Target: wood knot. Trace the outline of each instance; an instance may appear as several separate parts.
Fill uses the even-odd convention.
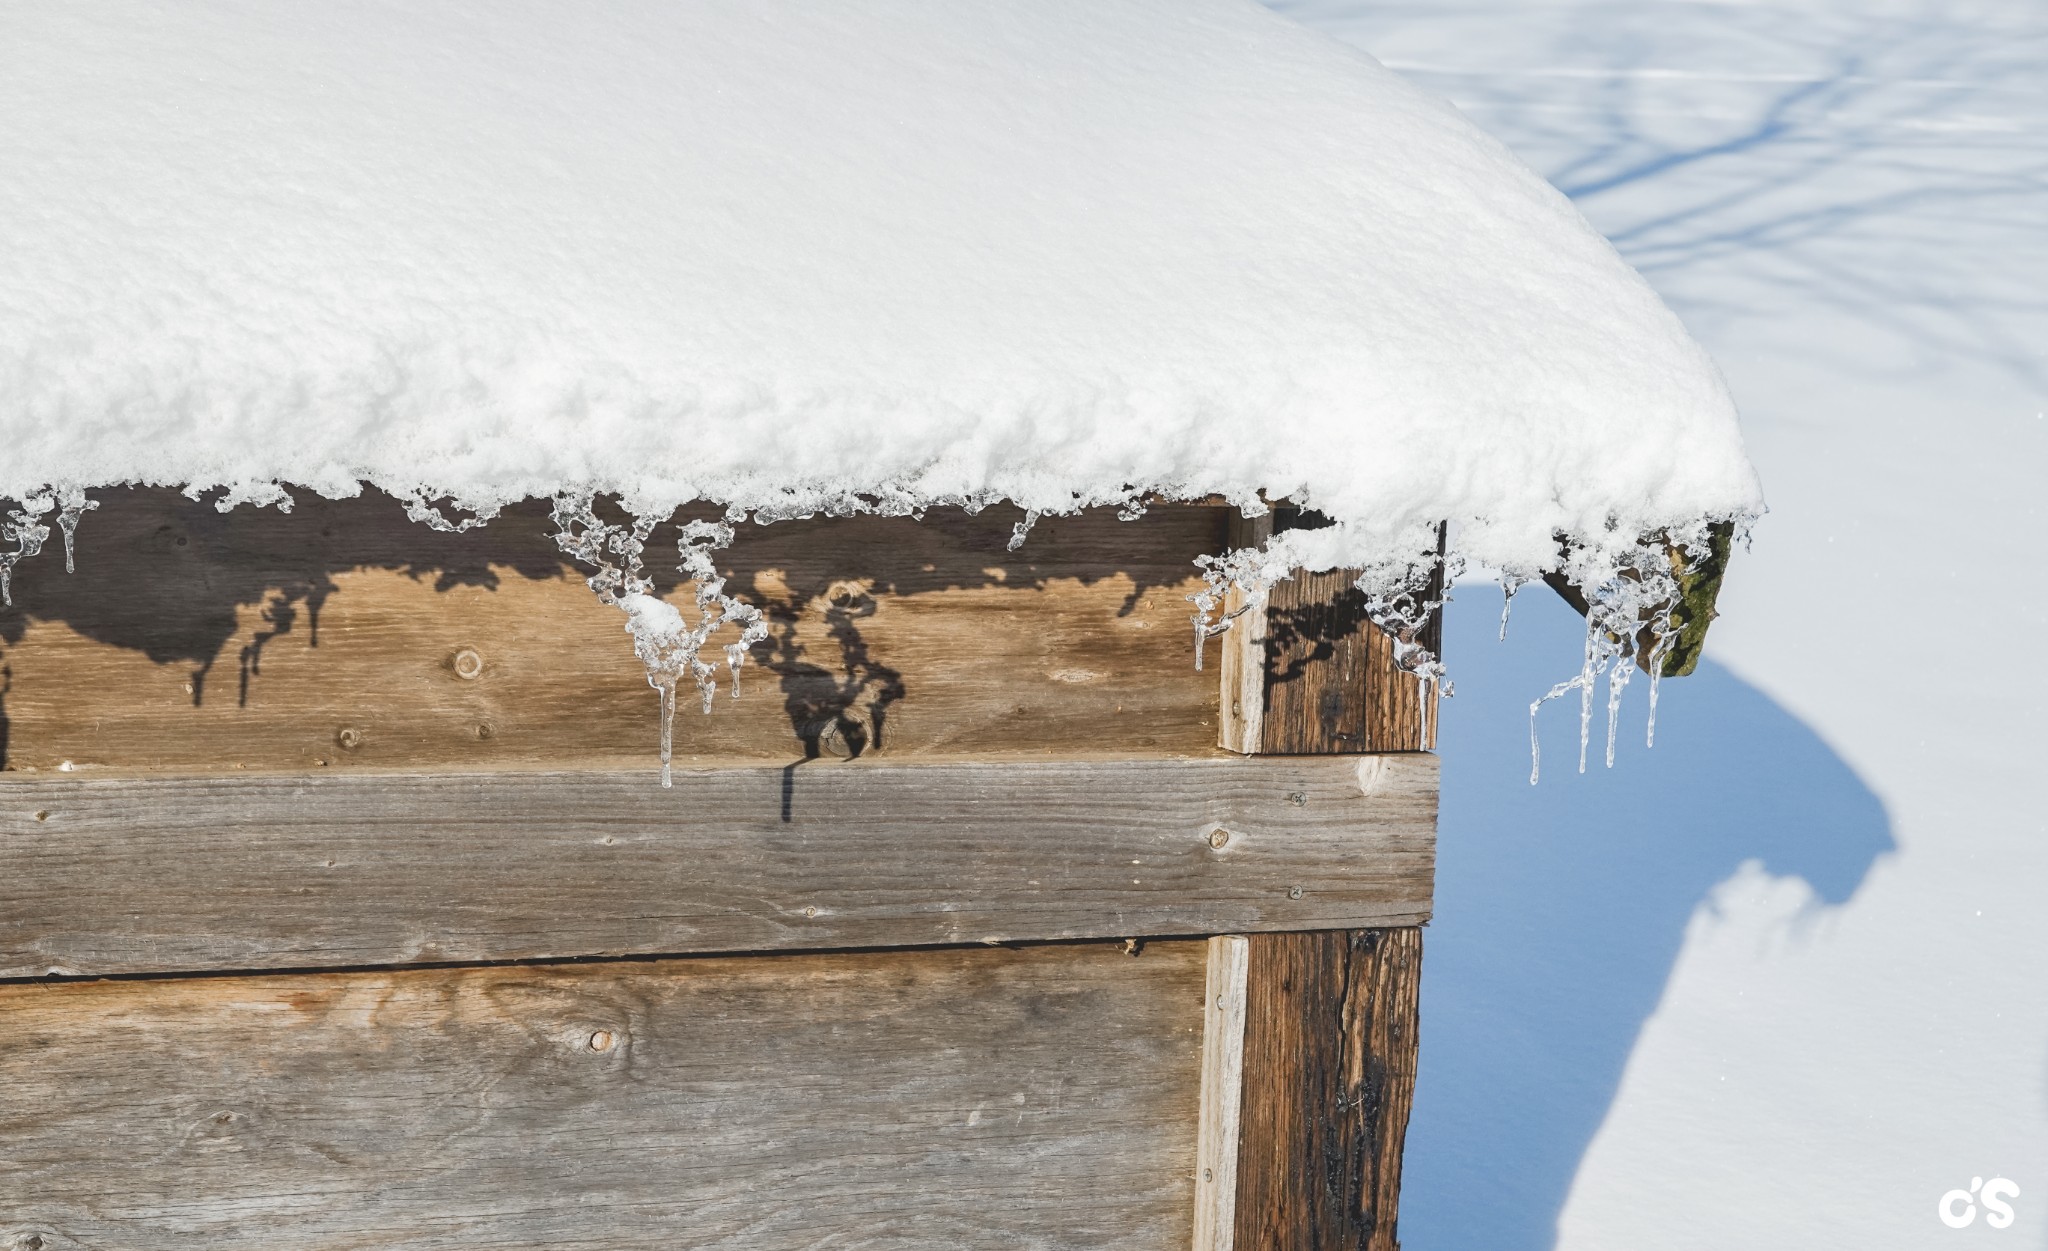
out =
[[[608,1030],[599,1030],[592,1033],[587,1040],[588,1049],[594,1052],[603,1053],[613,1050],[616,1044],[615,1034]]]
[[[1212,848],[1220,850],[1226,846],[1232,837],[1228,829],[1218,828],[1211,831],[1207,837],[1207,842]]]
[[[465,680],[475,680],[481,676],[484,666],[483,659],[478,651],[472,648],[465,647],[454,652],[450,660],[450,666],[456,677]]]
[[[843,623],[874,616],[880,607],[870,589],[864,582],[856,580],[844,580],[832,584],[821,598],[822,604],[817,600],[812,601],[814,610],[822,611],[827,620]]]
[[[832,716],[813,722],[804,728],[802,734],[809,744],[814,745],[817,754],[842,759],[849,759],[860,756],[871,746],[873,739],[866,710],[858,708],[848,708]]]

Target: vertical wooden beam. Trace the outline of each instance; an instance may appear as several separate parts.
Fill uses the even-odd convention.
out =
[[[1220,639],[1222,687],[1219,745],[1242,754],[1372,753],[1429,750],[1435,745],[1436,701],[1433,690],[1395,665],[1392,639],[1369,622],[1363,594],[1355,588],[1356,569],[1296,574],[1272,586],[1263,602],[1244,609]],[[1254,545],[1300,522],[1300,510],[1277,509],[1261,518],[1233,518],[1229,542],[1233,547]],[[1440,622],[1433,622],[1423,642],[1433,651],[1440,651]],[[1245,605],[1235,590],[1226,607],[1233,612]]]
[[[1418,928],[1257,935],[1248,944],[1243,1097],[1232,1251],[1396,1251],[1401,1152],[1414,1090],[1421,940]]]
[[[1233,1251],[1238,1193],[1237,1171],[1242,1102],[1248,956],[1249,944],[1243,936],[1218,936],[1208,943],[1197,1165],[1193,1251]]]
[[[1243,940],[1244,1009],[1235,1186],[1228,1234],[1195,1243],[1199,1251],[1396,1251],[1401,1158],[1416,1076],[1421,935],[1419,928],[1255,934]],[[1435,737],[1435,692],[1394,665],[1392,639],[1371,624],[1353,570],[1291,576],[1242,613],[1222,638],[1220,745],[1244,754],[1350,754],[1429,750]],[[1302,521],[1299,511],[1275,510],[1274,515],[1235,522],[1232,546],[1255,544]],[[1440,620],[1421,642],[1440,652]]]

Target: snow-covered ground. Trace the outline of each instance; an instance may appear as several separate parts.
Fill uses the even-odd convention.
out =
[[[1700,335],[1730,377],[1773,511],[1733,571],[1707,665],[1695,679],[1667,685],[1654,752],[1634,733],[1613,773],[1570,774],[1572,709],[1546,707],[1546,778],[1530,790],[1520,707],[1557,677],[1576,625],[1549,595],[1524,594],[1506,646],[1493,643],[1497,597],[1469,586],[1452,611],[1449,650],[1460,693],[1445,715],[1445,807],[1438,919],[1429,936],[1423,1067],[1401,1225],[1410,1250],[2048,1247],[2048,724],[2048,585],[2039,572],[2048,450],[2048,12],[2040,0],[1435,3],[1304,0],[1277,8],[1358,45],[1454,101],[1574,197]],[[1936,1217],[1943,1192],[2002,1175],[2020,1186],[2009,1228],[1956,1199],[1957,1230]]]

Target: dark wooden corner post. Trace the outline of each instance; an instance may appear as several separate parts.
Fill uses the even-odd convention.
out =
[[[1198,1220],[1197,1251],[1395,1251],[1402,1152],[1416,1076],[1421,930],[1406,927],[1260,934],[1215,940],[1211,958],[1211,1037],[1226,1036],[1241,1058],[1235,1076],[1223,1057],[1212,1058],[1203,1103],[1221,1110],[1205,1117],[1205,1206]],[[1243,613],[1223,641],[1222,746],[1246,754],[1359,754],[1429,750],[1434,744],[1435,702],[1416,679],[1394,668],[1390,639],[1370,624],[1350,573],[1300,574],[1273,588],[1263,606]],[[1239,522],[1234,543],[1262,541],[1275,523],[1271,516]],[[1219,1027],[1215,1017],[1234,1009],[1242,1016]]]

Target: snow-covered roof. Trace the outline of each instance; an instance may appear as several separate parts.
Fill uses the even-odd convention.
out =
[[[221,486],[260,500],[273,482],[347,495],[362,481],[482,506],[568,490],[614,491],[652,511],[698,497],[773,512],[1003,498],[1043,511],[1152,494],[1292,497],[1339,519],[1322,556],[1358,560],[1448,517],[1469,557],[1531,571],[1554,563],[1559,532],[1589,539],[1756,512],[1761,502],[1722,380],[1673,315],[1562,196],[1452,109],[1360,55],[1245,0],[873,0],[801,7],[721,0],[658,3],[102,0],[0,7],[0,496],[119,483]]]

